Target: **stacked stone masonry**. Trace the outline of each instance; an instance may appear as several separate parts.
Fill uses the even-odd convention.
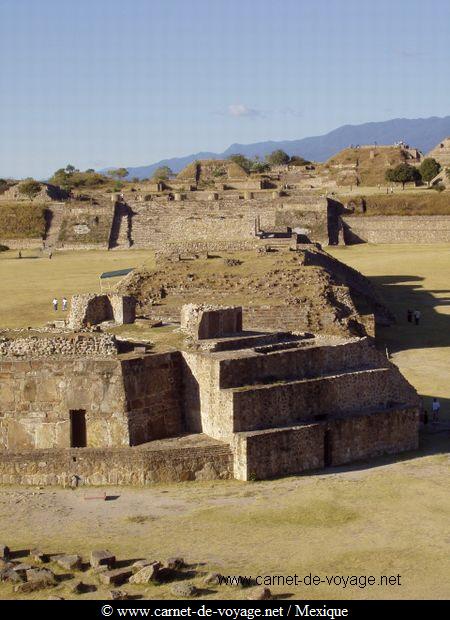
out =
[[[343,224],[344,238],[345,244],[364,243],[415,243],[419,244],[450,243],[450,216],[379,216],[363,217],[347,216],[342,218]]]
[[[7,483],[65,484],[75,475],[81,484],[145,484],[160,481],[234,477],[243,480],[285,475],[416,448],[418,435],[418,396],[392,363],[377,351],[369,338],[320,337],[308,334],[241,332],[241,308],[221,308],[185,308],[186,325],[194,325],[184,350],[158,354],[134,353],[95,356],[39,355],[39,348],[30,355],[0,357],[0,480]]]

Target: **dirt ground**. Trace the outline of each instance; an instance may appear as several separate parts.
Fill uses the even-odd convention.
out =
[[[352,576],[373,575],[378,580],[383,576],[399,576],[400,585],[359,587],[355,586],[273,586],[271,591],[279,597],[312,598],[449,598],[450,499],[448,491],[450,461],[445,436],[429,435],[424,440],[426,455],[410,454],[405,459],[391,462],[385,459],[317,474],[256,483],[226,482],[187,483],[142,489],[120,488],[71,490],[2,488],[0,492],[0,522],[3,540],[19,553],[37,545],[48,553],[80,553],[86,561],[91,549],[106,547],[116,553],[118,559],[130,561],[142,558],[161,560],[180,554],[190,566],[186,578],[202,589],[202,575],[212,570],[225,575],[265,576],[284,575]],[[123,587],[131,594],[144,598],[171,598],[170,585],[128,586]],[[203,598],[246,598],[250,591],[227,586],[209,586]],[[68,597],[71,580],[61,582],[51,593]],[[109,591],[103,586],[79,598],[105,598]],[[5,584],[0,586],[1,598],[15,597],[12,586]],[[88,584],[96,584],[95,578],[88,571],[74,575]],[[88,499],[100,495],[106,489],[108,500]],[[44,599],[49,593],[42,591],[31,596]]]
[[[444,421],[450,420],[449,342],[450,302],[449,298],[450,246],[361,246],[332,249],[333,255],[355,267],[373,279],[396,314],[398,323],[379,334],[393,358],[429,405],[432,395],[441,398],[444,422],[422,435],[420,451],[395,458],[386,458],[310,475],[253,483],[229,481],[159,485],[146,489],[117,488],[69,490],[1,487],[0,492],[0,540],[18,554],[36,545],[49,553],[80,553],[86,561],[91,549],[107,547],[122,561],[142,558],[161,560],[181,554],[190,565],[185,577],[202,589],[202,598],[247,598],[249,591],[228,586],[202,586],[202,573],[214,570],[226,575],[264,576],[317,575],[321,577],[374,575],[376,586],[325,585],[271,586],[273,593],[281,598],[448,598],[450,594],[450,496],[448,489],[450,469],[450,437]],[[170,586],[126,586],[122,588],[141,598],[171,598]],[[422,323],[417,327],[406,322],[406,311],[409,306],[422,310]],[[72,580],[63,581],[51,592],[69,597]],[[399,576],[400,585],[379,586],[380,576]],[[104,598],[108,592],[103,586],[79,598]],[[16,597],[10,584],[0,584],[0,597]],[[91,585],[96,579],[87,572],[74,575]],[[107,491],[108,500],[88,499]],[[50,592],[42,591],[29,597],[46,598]]]

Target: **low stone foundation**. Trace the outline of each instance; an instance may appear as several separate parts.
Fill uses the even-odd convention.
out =
[[[98,449],[85,448],[77,449],[57,449],[22,451],[0,451],[0,484],[49,486],[53,485],[69,486],[122,485],[143,485],[198,480],[228,479],[233,477],[232,468],[232,452],[228,445],[200,435],[194,438],[190,436],[162,441],[157,441],[138,448]]]

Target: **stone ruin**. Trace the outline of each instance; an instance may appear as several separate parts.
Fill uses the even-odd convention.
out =
[[[185,304],[181,310],[181,329],[191,338],[198,340],[223,337],[227,335],[235,334],[242,331],[242,307],[221,307],[219,308],[208,305]]]
[[[124,296],[116,293],[100,294],[89,293],[72,296],[68,325],[71,330],[78,330],[88,326],[98,325],[104,322],[112,321],[118,325],[134,323],[136,316],[136,300],[131,296]]]
[[[263,479],[293,474],[414,449],[418,447],[419,405],[417,393],[385,355],[376,349],[371,338],[324,336],[309,333],[242,331],[242,310],[239,306],[222,308],[191,304],[182,308],[182,328],[187,337],[185,347],[164,353],[96,351],[90,355],[67,355],[59,349],[50,354],[6,355],[0,348],[0,482],[10,484],[70,484],[75,478],[78,484],[144,484],[184,480],[234,478],[242,480]]]

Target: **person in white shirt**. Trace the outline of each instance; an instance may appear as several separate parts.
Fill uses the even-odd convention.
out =
[[[58,302],[57,298],[54,298],[52,302],[55,313],[58,309]]]
[[[439,413],[440,409],[440,403],[438,399],[437,398],[433,398],[432,407],[432,412],[433,416],[432,419],[433,423],[438,422]]]
[[[62,309],[63,311],[67,311],[68,302],[66,298],[64,296],[62,299]]]

